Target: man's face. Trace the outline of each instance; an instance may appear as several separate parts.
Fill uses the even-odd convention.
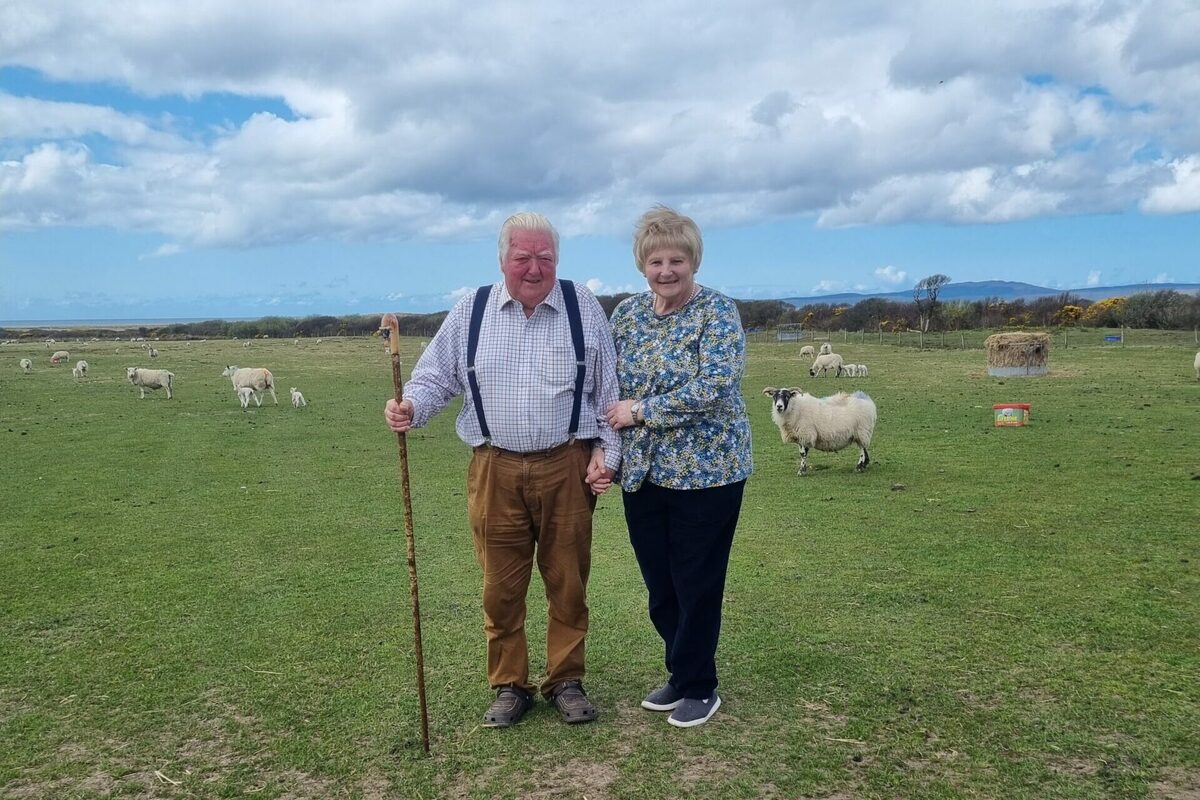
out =
[[[548,296],[552,289],[556,278],[557,257],[552,236],[547,232],[518,229],[511,232],[508,251],[501,268],[508,291],[529,313]]]

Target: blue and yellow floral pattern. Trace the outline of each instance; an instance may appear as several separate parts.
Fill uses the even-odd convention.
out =
[[[636,491],[644,480],[671,489],[696,489],[724,485],[748,478],[752,471],[751,433],[740,385],[745,363],[745,338],[735,303],[720,293],[702,286],[698,294],[680,310],[661,316],[653,312],[653,293],[647,292],[629,298],[616,307],[611,319],[616,344],[618,377],[621,399],[642,399],[645,426],[623,429],[620,483],[626,491]]]

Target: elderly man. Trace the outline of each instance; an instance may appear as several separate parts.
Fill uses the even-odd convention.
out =
[[[588,624],[587,589],[595,498],[609,487],[620,462],[620,441],[607,423],[604,411],[618,399],[614,348],[609,324],[597,300],[586,288],[556,279],[559,237],[547,218],[530,212],[511,216],[500,229],[499,258],[503,281],[466,297],[453,308],[415,366],[400,403],[389,399],[384,412],[389,428],[400,433],[425,424],[455,396],[468,394],[455,424],[459,437],[474,449],[468,472],[468,515],[484,580],[483,602],[490,685],[498,694],[483,718],[486,727],[507,727],[519,721],[534,703],[535,686],[530,681],[525,631],[526,597],[535,555],[548,600],[546,676],[539,688],[567,723],[591,722],[597,715],[583,688],[585,640]]]

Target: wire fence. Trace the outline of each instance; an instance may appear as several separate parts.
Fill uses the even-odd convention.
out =
[[[1018,330],[1013,328],[976,330],[923,332],[910,330],[894,332],[874,331],[797,331],[793,326],[780,329],[747,332],[747,341],[757,343],[772,343],[795,348],[829,342],[835,347],[839,344],[867,344],[917,349],[985,349],[985,339],[994,333]],[[1068,348],[1175,347],[1190,349],[1200,348],[1200,329],[1188,331],[1120,328],[1055,328],[1051,329],[1026,329],[1050,334],[1052,348]]]

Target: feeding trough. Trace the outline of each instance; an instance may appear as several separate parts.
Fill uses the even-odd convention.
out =
[[[1051,338],[1048,334],[1042,333],[1011,332],[990,335],[985,341],[987,355],[989,376],[998,377],[1016,377],[1044,375],[1048,373],[1048,358]]]

